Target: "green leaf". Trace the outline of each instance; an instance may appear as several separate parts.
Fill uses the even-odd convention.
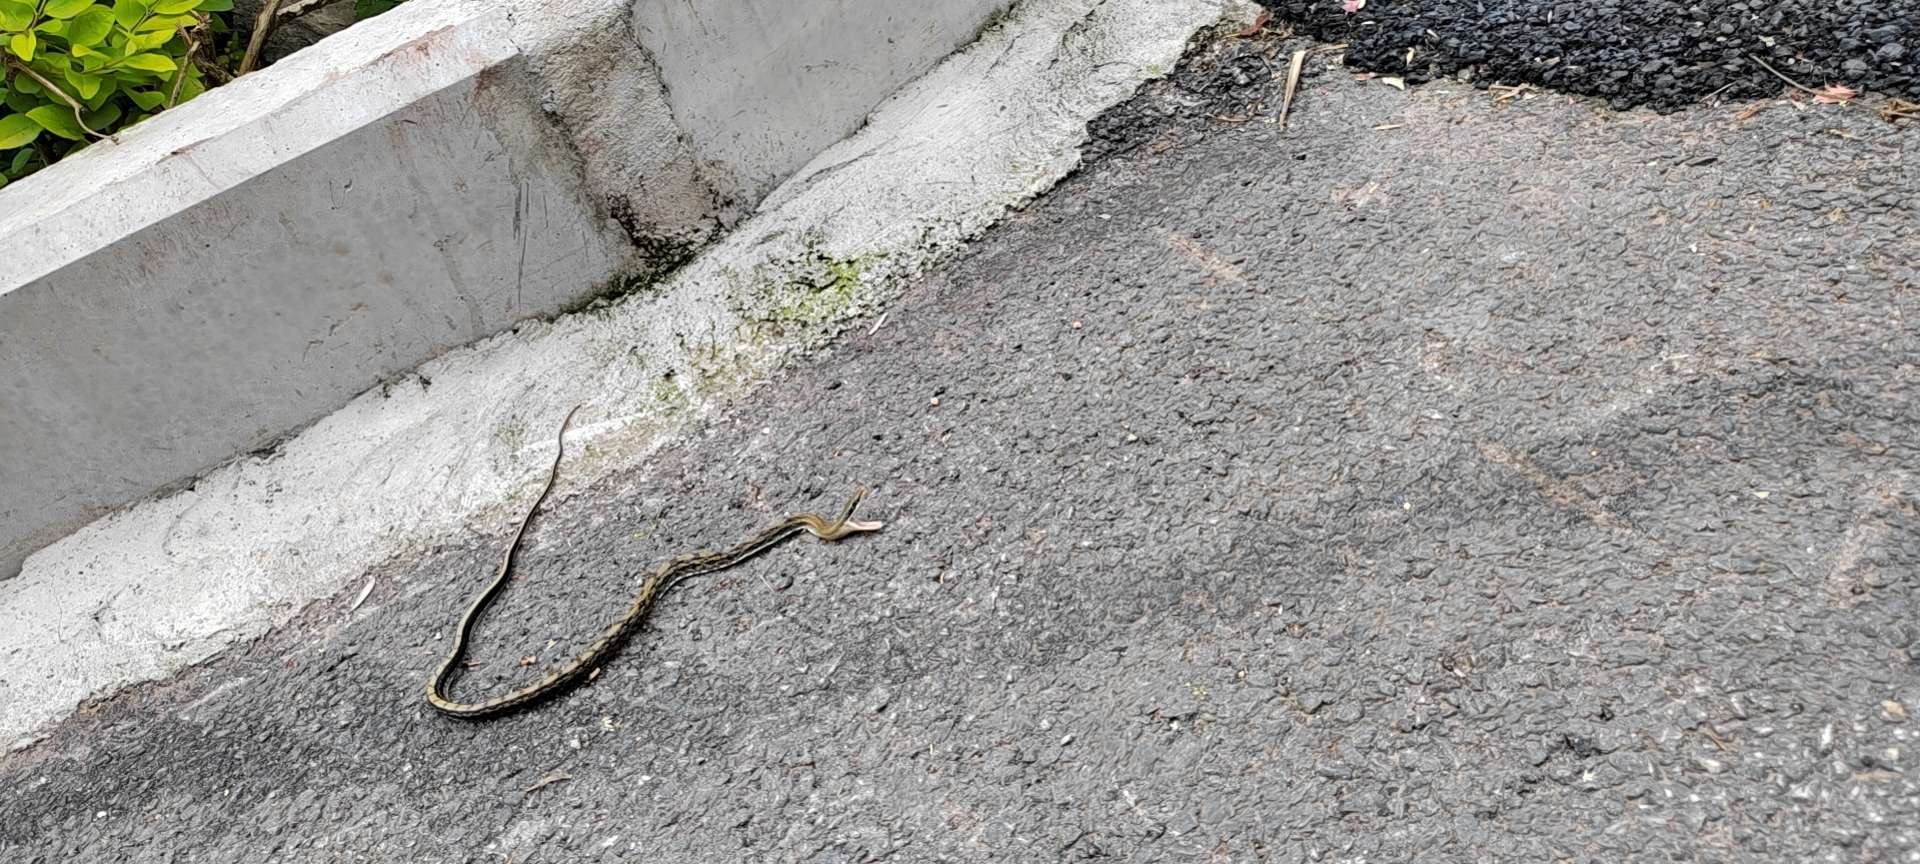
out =
[[[127,41],[127,51],[136,53],[158,48],[174,38],[175,34],[171,29],[161,32],[154,32],[140,33],[133,36]]]
[[[71,20],[67,35],[69,42],[74,46],[85,46],[89,48],[101,44],[112,30],[115,22],[113,14],[107,7],[97,6],[88,9]],[[83,56],[76,49],[75,56]]]
[[[177,15],[194,10],[201,0],[157,0],[152,7],[153,12],[160,15]]]
[[[122,65],[128,68],[164,74],[174,72],[177,68],[173,60],[161,54],[153,53],[143,53],[130,56],[121,61]]]
[[[43,92],[43,88],[32,77],[18,76],[13,80],[12,87],[13,91],[23,95],[37,95]],[[40,100],[34,100],[36,104]]]
[[[47,19],[32,29],[38,32],[54,36],[64,37],[68,27],[67,22],[58,20]]]
[[[8,168],[7,173],[14,176],[21,176],[33,158],[34,154],[32,150],[21,150],[14,155]]]
[[[34,5],[16,0],[0,0],[0,30],[13,31],[26,30],[32,26],[35,15]]]
[[[70,108],[64,105],[42,105],[25,113],[31,118],[44,129],[60,137],[72,140],[83,140],[85,136]]]
[[[184,102],[192,99],[203,93],[207,89],[197,69],[190,69],[180,91],[179,101]]]
[[[37,138],[42,130],[41,126],[27,116],[20,114],[10,114],[0,118],[0,150],[6,150],[25,146]]]
[[[354,15],[356,20],[363,20],[385,12],[399,5],[399,0],[354,0]]]
[[[63,20],[73,18],[92,5],[93,0],[46,0],[43,10],[45,14],[50,17]]]
[[[92,100],[99,91],[103,80],[101,76],[69,69],[64,76],[77,95],[84,100]]]
[[[115,0],[112,9],[112,13],[116,22],[121,26],[130,30],[140,23],[147,13],[147,6],[139,0]]]
[[[168,16],[155,14],[134,28],[136,32],[172,31],[177,27],[193,25],[198,22],[190,15]]]
[[[24,61],[32,61],[37,47],[37,40],[33,32],[27,31],[14,34],[9,41],[9,48],[14,55]]]
[[[118,104],[108,103],[98,109],[88,112],[85,118],[88,126],[97,131],[109,129],[119,120],[123,113],[121,108]]]
[[[22,92],[17,86],[5,98],[5,106],[17,112],[23,113],[42,104],[41,100]]]
[[[166,98],[164,93],[157,91],[128,91],[127,96],[143,110],[152,110],[162,105]]]
[[[203,0],[193,8],[197,11],[210,13],[231,11],[234,7],[233,0]]]

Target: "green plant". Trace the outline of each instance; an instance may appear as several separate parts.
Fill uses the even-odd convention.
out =
[[[161,110],[197,96],[207,88],[207,76],[226,77],[215,42],[228,31],[219,13],[232,9],[232,0],[0,0],[0,129],[0,187]]]
[[[390,10],[400,4],[404,0],[354,0],[354,17],[356,21],[367,19]]]

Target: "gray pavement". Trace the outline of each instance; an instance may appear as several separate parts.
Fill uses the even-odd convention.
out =
[[[1266,122],[1277,99],[1261,42],[1207,54],[1100,122],[1091,165],[916,286],[871,333],[858,329],[664,451],[651,467],[553,503],[535,525],[516,581],[485,624],[460,694],[498,693],[586,641],[659,558],[736,539],[797,507],[831,508],[858,482],[888,530],[832,546],[803,541],[669,596],[646,632],[587,689],[496,723],[455,723],[427,711],[420,689],[466,599],[489,578],[506,530],[371,573],[372,587],[318,604],[290,626],[178,677],[93,706],[38,746],[0,760],[0,861],[1043,861],[1920,860],[1919,444],[1917,138],[1856,109],[1616,113],[1559,95],[1508,101],[1440,84],[1403,92],[1314,63],[1288,129]]]

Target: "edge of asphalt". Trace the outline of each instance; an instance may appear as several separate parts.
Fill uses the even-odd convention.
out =
[[[629,295],[551,320],[533,321],[436,359],[403,379],[369,391],[267,454],[256,454],[206,474],[186,490],[123,508],[31,556],[18,577],[0,584],[0,737],[9,752],[31,745],[80,707],[139,682],[158,680],[290,621],[309,603],[350,590],[374,565],[476,531],[493,531],[518,515],[543,481],[560,416],[580,403],[555,495],[563,496],[636,464],[789,360],[882,310],[907,282],[1078,167],[1089,121],[1176,65],[1192,38],[1212,25],[1238,27],[1258,14],[1250,0],[1025,0],[982,36],[882,103],[859,132],[823,152],[775,191],[747,221],[672,277],[664,290]]]

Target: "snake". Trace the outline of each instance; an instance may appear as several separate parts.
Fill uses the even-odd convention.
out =
[[[661,564],[646,578],[626,612],[607,626],[591,644],[559,669],[537,681],[503,695],[473,703],[457,701],[447,694],[446,684],[467,649],[475,623],[507,583],[529,523],[553,487],[568,426],[580,406],[576,405],[561,422],[555,455],[542,488],[517,525],[491,583],[479,593],[460,620],[448,655],[426,682],[427,702],[438,712],[455,718],[478,719],[504,714],[554,696],[591,677],[644,622],[654,605],[668,590],[684,580],[730,569],[771,549],[805,531],[828,543],[854,534],[880,530],[882,522],[853,520],[852,515],[867,491],[858,486],[836,519],[829,521],[813,513],[794,514],[720,553],[704,550],[676,557]]]

